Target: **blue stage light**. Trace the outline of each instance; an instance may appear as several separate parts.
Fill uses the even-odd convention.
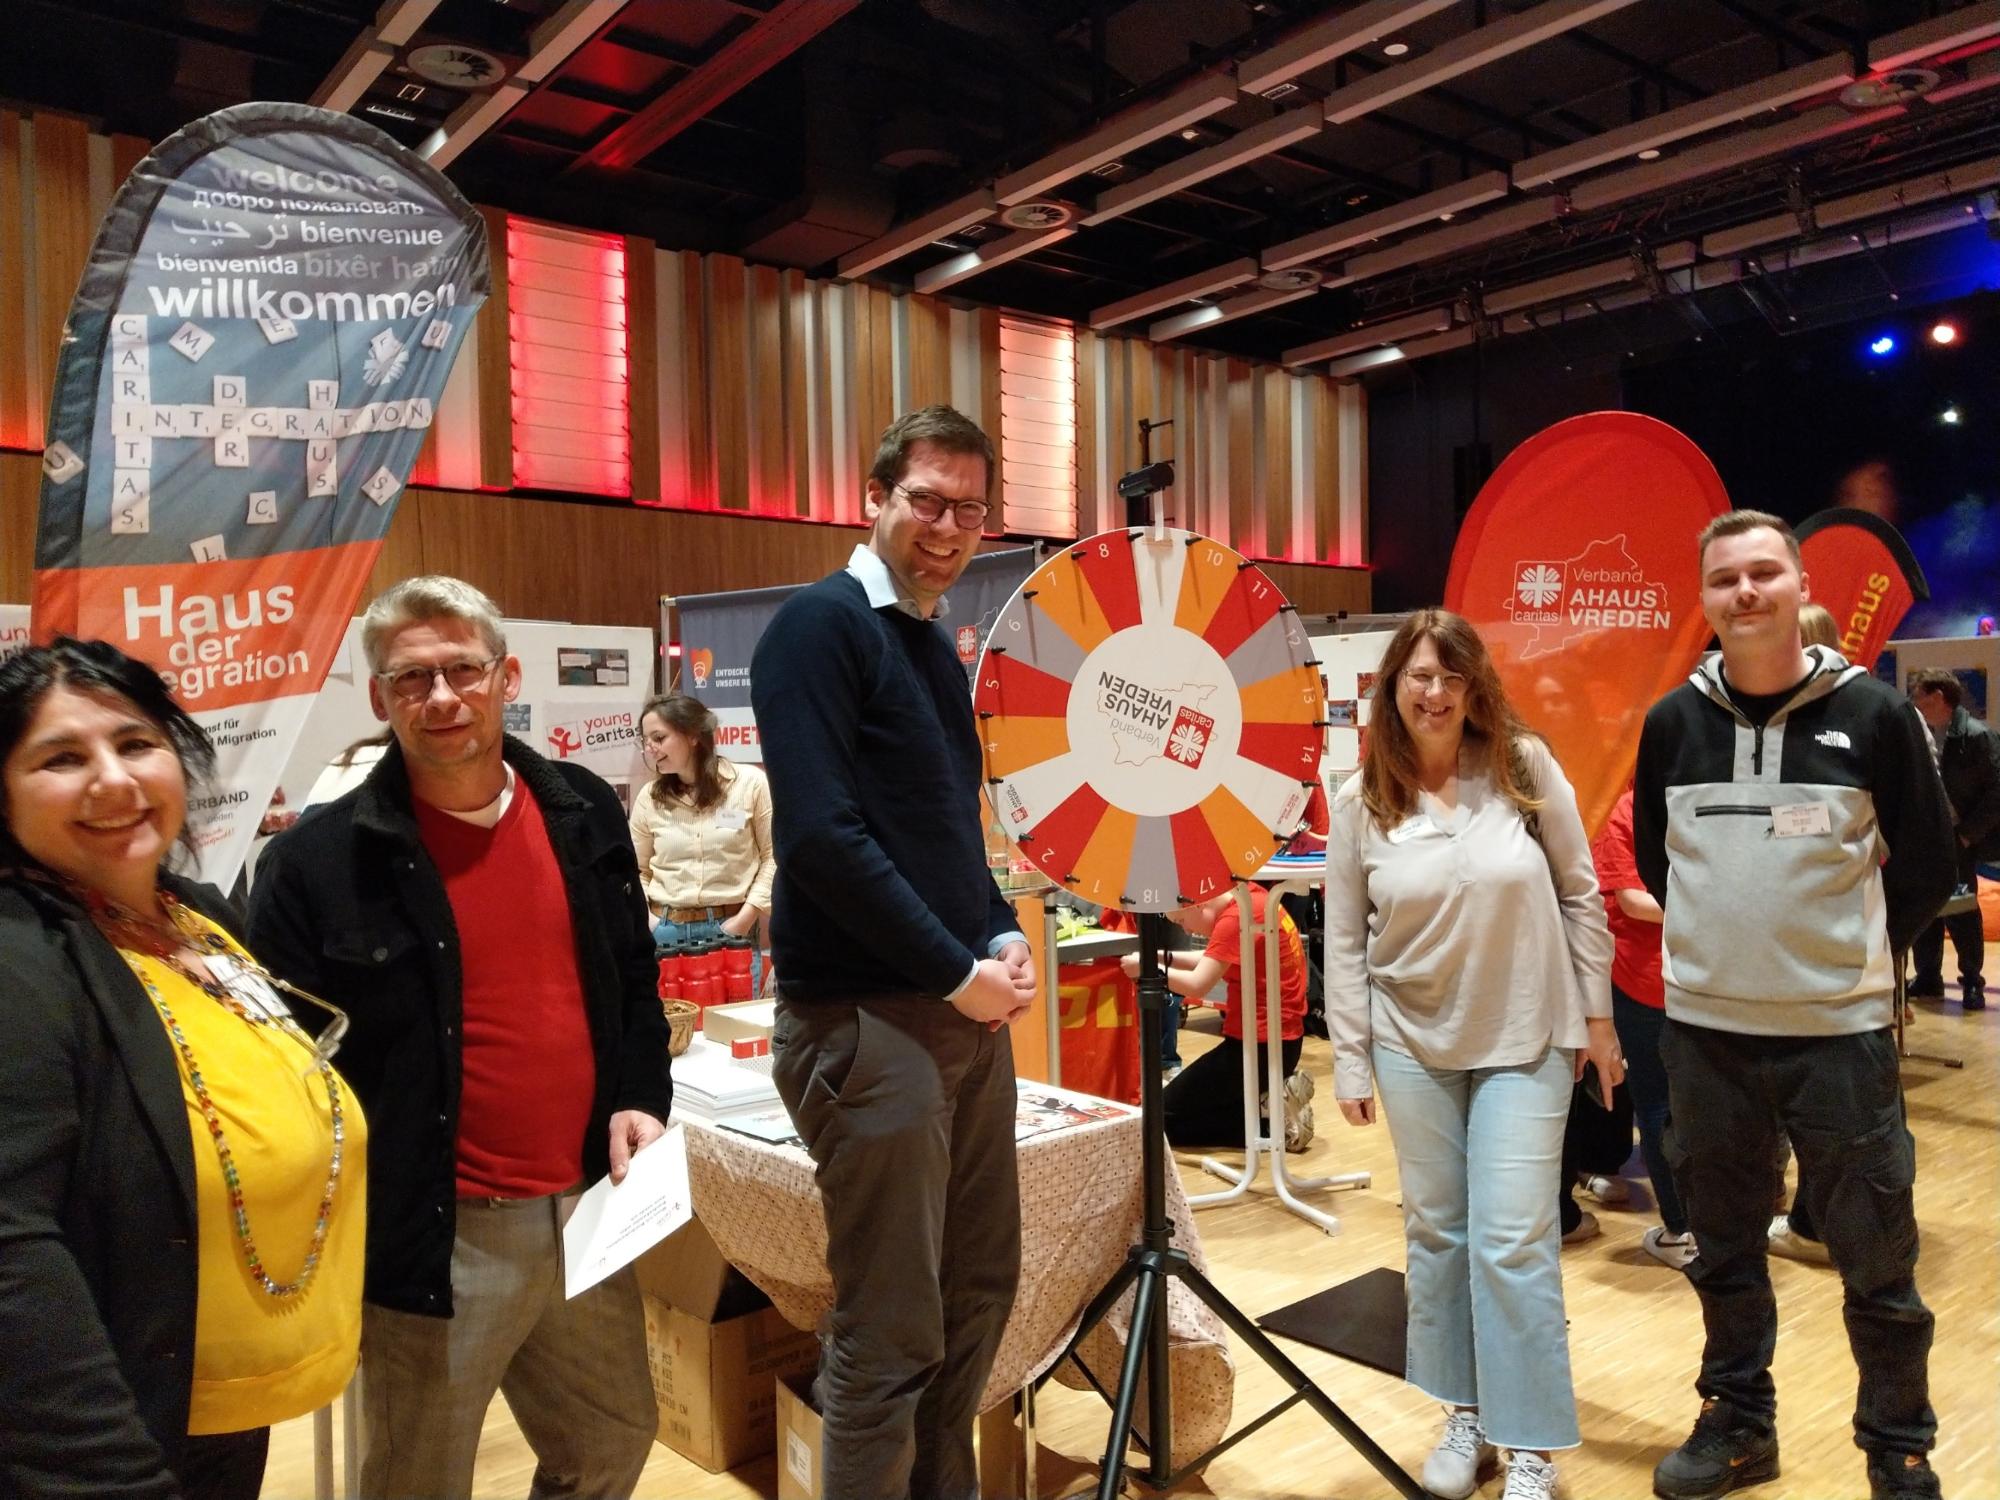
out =
[[[1893,353],[1897,347],[1897,341],[1893,335],[1885,333],[1872,340],[1868,346],[1869,352],[1876,357],[1885,357]]]

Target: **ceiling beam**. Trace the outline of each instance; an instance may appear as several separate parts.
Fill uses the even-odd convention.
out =
[[[1640,150],[1659,147],[1841,88],[1855,79],[1853,60],[1845,56],[1829,56],[1521,161],[1513,169],[1513,182],[1517,188],[1535,188],[1636,154]]]
[[[1869,67],[1879,72],[1891,70],[1931,57],[1935,54],[2000,36],[2000,0],[1988,0],[1939,15],[1919,24],[1877,39],[1868,50]]]
[[[1325,119],[1316,107],[1291,110],[1243,130],[1219,144],[1199,150],[1149,174],[1099,194],[1093,208],[1080,222],[1093,226],[1322,133]]]
[[[1243,257],[1178,280],[1093,309],[1087,318],[1090,328],[1099,330],[1238,285],[1255,278],[1260,270],[1255,258]]]
[[[1258,94],[1452,7],[1458,0],[1372,0],[1341,13],[1306,23],[1277,44],[1237,64],[1237,86],[1245,92]]]
[[[993,187],[1000,204],[1011,206],[1035,198],[1111,160],[1232,107],[1239,97],[1234,78],[1224,73],[1197,78],[1153,102],[1121,113],[1096,129],[1016,171],[999,178]]]
[[[583,153],[567,170],[615,170],[634,166],[857,7],[859,0],[780,0],[751,25]]]
[[[919,273],[915,280],[915,291],[926,294],[934,294],[981,273],[1020,258],[1075,234],[1077,226],[1071,225],[1050,230],[1019,230],[990,243],[950,258]]]
[[[1328,124],[1343,124],[1633,4],[1636,0],[1546,0],[1542,3],[1465,33],[1416,59],[1335,91],[1324,102]]]
[[[1348,260],[1340,270],[1346,280],[1360,280],[1455,253],[1553,222],[1559,215],[1562,205],[1552,198],[1526,200],[1478,217],[1462,224],[1453,224],[1432,233],[1416,236],[1392,247]]]
[[[1495,170],[1370,213],[1364,214],[1267,248],[1259,259],[1264,270],[1277,270],[1328,257],[1339,252],[1504,197],[1508,190],[1507,174]]]
[[[838,275],[849,279],[865,275],[907,254],[993,216],[998,206],[991,188],[983,187],[901,225],[841,256],[836,263]]]
[[[442,170],[508,114],[573,53],[610,22],[629,0],[569,0],[542,20],[530,33],[527,57],[507,80],[487,94],[472,94],[418,148],[418,155]]]
[[[1285,350],[1279,358],[1284,365],[1297,366],[1367,350],[1415,336],[1445,331],[1454,323],[1451,307],[1439,307],[1353,329],[1343,333]]]
[[[1154,322],[1148,329],[1148,339],[1159,342],[1206,329],[1314,295],[1321,289],[1317,286],[1291,289],[1260,289]]]
[[[384,0],[370,25],[361,32],[308,100],[309,104],[337,112],[349,112],[394,59],[398,50],[415,35],[440,0]]]

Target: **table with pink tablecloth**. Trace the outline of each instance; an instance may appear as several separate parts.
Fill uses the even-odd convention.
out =
[[[1019,1144],[1023,1257],[1019,1291],[980,1405],[991,1408],[1038,1377],[1062,1355],[1088,1303],[1118,1269],[1141,1232],[1142,1207],[1140,1119],[1123,1114],[1033,1136]],[[687,1139],[694,1210],[725,1256],[766,1293],[795,1327],[817,1328],[832,1306],[832,1285],[826,1266],[826,1232],[809,1155],[795,1144],[778,1145],[690,1119]],[[1174,1466],[1195,1457],[1225,1435],[1232,1410],[1233,1370],[1222,1322],[1177,1281],[1169,1283]],[[1105,1387],[1115,1388],[1132,1301],[1130,1290],[1084,1345],[1083,1356]],[[1170,1161],[1167,1180],[1174,1241],[1202,1271],[1207,1267],[1190,1210]],[[1086,1384],[1067,1361],[1055,1378],[1075,1388]],[[1145,1404],[1140,1401],[1135,1428],[1143,1437]]]

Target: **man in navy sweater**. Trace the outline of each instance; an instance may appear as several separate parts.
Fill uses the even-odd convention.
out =
[[[948,406],[932,406],[902,417],[884,433],[866,484],[865,510],[874,530],[845,568],[788,599],[763,635],[752,661],[753,702],[770,777],[777,862],[772,931],[778,982],[773,1079],[817,1168],[836,1296],[816,1389],[824,1420],[823,1493],[831,1500],[975,1500],[979,1492],[970,1429],[1018,1283],[1020,1226],[1014,1138],[1016,1092],[1008,1025],[1023,1016],[1036,989],[1028,947],[985,862],[981,748],[962,665],[938,621],[946,593],[976,551],[988,511],[995,454],[983,430]]]

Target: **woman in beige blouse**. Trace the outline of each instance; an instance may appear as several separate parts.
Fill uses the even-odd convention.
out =
[[[695,698],[678,694],[653,698],[643,708],[640,722],[645,754],[656,775],[635,795],[629,823],[659,948],[735,935],[758,941],[758,928],[770,910],[775,864],[771,834],[771,803],[766,776],[759,765],[737,764],[715,754],[715,714]],[[762,956],[759,942],[754,963],[756,992],[762,993]]]
[[[1445,1432],[1422,1469],[1425,1488],[1448,1500],[1470,1495],[1495,1446],[1511,1449],[1504,1500],[1547,1500],[1556,1480],[1550,1454],[1580,1442],[1566,1343],[1556,1201],[1571,1086],[1587,1053],[1608,1089],[1623,1078],[1608,989],[1613,946],[1575,796],[1556,760],[1509,706],[1487,650],[1468,621],[1442,610],[1417,610],[1390,640],[1380,669],[1363,768],[1334,797],[1328,840],[1325,983],[1338,1106],[1351,1125],[1372,1123],[1379,1089],[1396,1151],[1407,1227],[1407,1380],[1446,1406]]]

